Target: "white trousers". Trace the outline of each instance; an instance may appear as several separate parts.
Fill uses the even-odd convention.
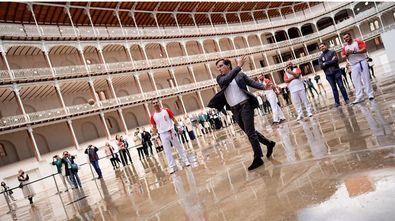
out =
[[[351,75],[355,88],[355,92],[356,100],[362,100],[363,98],[363,87],[365,90],[365,92],[369,98],[374,96],[372,85],[370,80],[370,76],[368,64],[366,60],[362,60],[360,65],[360,63],[359,63],[352,65],[352,70]],[[363,80],[363,85],[362,83]]]
[[[284,115],[279,105],[278,104],[278,100],[277,96],[273,90],[266,90],[264,91],[269,102],[271,107],[272,111],[273,122],[279,122],[281,118],[282,119],[285,119]]]
[[[299,90],[291,93],[291,99],[294,106],[296,110],[298,117],[299,118],[300,118],[304,116],[302,106],[302,102],[304,105],[308,115],[312,114],[312,108],[310,103],[307,98],[305,90],[303,89],[304,90]]]
[[[181,145],[178,139],[177,134],[175,131],[170,131],[172,132],[168,132],[160,133],[160,137],[163,145],[164,151],[166,155],[167,160],[169,164],[169,168],[173,168],[176,167],[176,163],[173,157],[172,153],[171,144],[175,147],[180,156],[182,161],[185,163],[189,162],[188,161],[185,150],[184,149]]]

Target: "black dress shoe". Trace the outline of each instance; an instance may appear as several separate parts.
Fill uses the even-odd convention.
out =
[[[273,152],[273,149],[276,143],[273,141],[271,141],[267,146],[267,152],[266,157],[269,158],[270,158]]]
[[[248,168],[249,172],[251,170],[253,170],[259,167],[264,164],[263,160],[259,157],[260,158],[254,158],[253,162],[252,163]]]

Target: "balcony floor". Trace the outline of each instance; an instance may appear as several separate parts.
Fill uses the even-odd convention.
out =
[[[163,153],[142,162],[135,161],[134,165],[115,172],[109,167],[104,168],[104,180],[92,180],[87,176],[82,176],[83,190],[71,191],[57,195],[54,188],[42,193],[37,194],[35,206],[31,207],[22,198],[15,212],[6,214],[5,206],[0,211],[0,220],[11,220],[13,216],[19,220],[181,220],[359,220],[393,220],[395,199],[395,137],[394,133],[395,97],[393,65],[387,64],[375,67],[377,78],[374,82],[376,99],[358,105],[333,108],[333,100],[327,87],[327,94],[312,100],[316,111],[313,118],[298,122],[292,114],[295,110],[290,106],[284,108],[288,121],[276,127],[270,127],[271,116],[259,116],[255,118],[257,129],[277,143],[272,160],[264,159],[266,165],[251,172],[246,171],[253,155],[248,140],[238,127],[232,126],[198,139],[188,146],[189,157],[193,166],[183,169],[172,175],[168,175]],[[138,168],[142,168],[143,173],[137,173]]]

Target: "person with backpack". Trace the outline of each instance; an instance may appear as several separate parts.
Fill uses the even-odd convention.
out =
[[[81,182],[79,177],[78,174],[79,167],[77,163],[75,161],[75,156],[70,155],[68,151],[64,151],[63,154],[62,162],[64,165],[64,173],[70,180],[73,185],[73,188],[71,189],[82,188]]]

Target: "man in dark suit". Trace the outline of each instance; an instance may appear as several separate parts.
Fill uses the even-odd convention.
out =
[[[247,90],[247,85],[254,88],[264,90],[264,84],[255,81],[248,77],[245,73],[241,72],[241,68],[244,64],[247,57],[237,58],[237,66],[233,70],[232,68],[230,60],[225,59],[221,59],[216,62],[217,69],[220,73],[216,79],[221,89],[209,102],[208,107],[215,108],[220,111],[225,106],[232,111],[234,117],[240,127],[247,135],[252,147],[254,154],[254,159],[252,163],[248,168],[248,170],[252,170],[262,165],[263,165],[261,143],[267,146],[267,152],[266,157],[269,158],[272,154],[275,142],[267,139],[260,133],[255,130],[254,123],[254,109],[258,107],[259,105],[257,98]]]

